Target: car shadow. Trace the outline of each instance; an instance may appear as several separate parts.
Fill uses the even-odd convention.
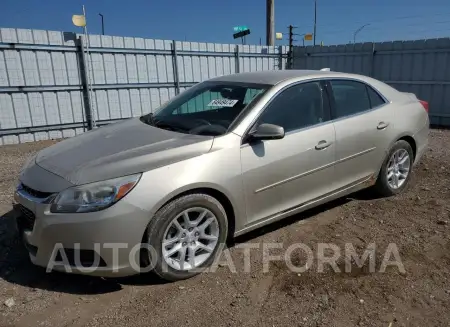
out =
[[[15,228],[16,213],[12,210],[0,217],[0,278],[10,283],[32,288],[56,292],[85,295],[104,294],[119,291],[126,285],[155,285],[167,283],[155,274],[147,273],[128,277],[112,278],[105,278],[56,272],[46,272],[45,268],[35,266],[31,263],[27,252]],[[361,191],[339,199],[262,227],[229,241],[226,246],[231,247],[272,232],[302,220],[308,219],[318,214],[342,205],[354,199],[361,200],[367,200],[374,199],[370,192]]]
[[[305,220],[332,209],[343,205],[353,200],[366,201],[372,200],[380,198],[369,189],[364,189],[348,195],[334,200],[297,214],[288,217],[256,229],[250,232],[232,239],[227,242],[227,247],[233,247],[239,244],[247,242],[253,239],[286,227],[300,221]]]
[[[351,200],[347,198],[341,198],[336,200],[328,202],[328,203],[285,218],[273,223],[263,226],[243,235],[237,237],[228,241],[227,247],[233,247],[239,244],[245,243],[250,241],[253,239],[289,226],[297,222],[311,218],[315,216],[320,213],[325,212],[334,208],[345,204]]]
[[[21,241],[15,227],[16,213],[11,210],[0,217],[0,278],[10,283],[19,285],[35,289],[65,293],[84,295],[104,294],[119,291],[123,288],[122,285],[144,285],[161,284],[165,282],[155,275],[151,273],[121,278],[105,278],[81,275],[69,274],[58,272],[46,272],[45,268],[39,267],[32,264],[29,258],[28,253]]]

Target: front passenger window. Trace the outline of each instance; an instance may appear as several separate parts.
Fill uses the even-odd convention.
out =
[[[283,91],[272,100],[264,111],[259,120],[259,124],[268,123],[278,125],[284,128],[285,132],[287,132],[299,129],[320,123],[326,120],[324,108],[323,104],[322,89],[319,82],[312,82],[308,83],[304,83],[293,86]]]

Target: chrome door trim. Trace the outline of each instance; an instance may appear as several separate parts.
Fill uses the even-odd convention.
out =
[[[349,156],[345,157],[335,161],[335,164],[341,163],[343,162],[354,158],[365,154],[373,151],[377,148],[376,147],[372,147],[372,148],[367,149]]]
[[[331,198],[338,198],[344,194],[353,192],[362,186],[374,176],[372,174],[355,182],[337,190],[314,199],[305,203],[299,205],[280,212],[271,216],[266,217],[258,220],[246,226],[242,229],[234,233],[235,237],[246,233],[263,226],[277,221],[282,219],[286,217],[306,210],[316,206],[330,201]]]
[[[254,193],[259,193],[280,185],[290,182],[297,179],[311,174],[324,169],[328,168],[332,166],[354,158],[365,154],[373,151],[377,148],[373,147],[357,153],[338,160],[336,160],[330,163],[310,170],[294,176],[288,178],[263,187],[255,190]]]
[[[259,193],[267,190],[272,188],[292,181],[297,179],[311,174],[316,172],[330,167],[334,165],[335,163],[336,162],[332,162],[327,164],[310,170],[294,176],[288,178],[274,183],[263,187],[254,191],[254,193]]]

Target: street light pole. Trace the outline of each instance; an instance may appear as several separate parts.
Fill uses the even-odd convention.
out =
[[[99,13],[99,15],[101,18],[102,33],[103,36],[104,34],[104,18],[103,14]]]
[[[274,9],[274,0],[266,0],[266,45],[271,46],[275,45],[275,36]]]
[[[316,43],[316,30],[317,14],[317,0],[315,0],[314,7],[314,26],[313,43],[314,47]]]
[[[371,24],[369,23],[367,24],[365,24],[358,28],[354,33],[353,43],[355,44],[356,42],[356,35],[365,27]]]

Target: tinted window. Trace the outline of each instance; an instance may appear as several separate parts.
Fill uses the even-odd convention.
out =
[[[385,102],[378,93],[371,88],[372,87],[367,86],[367,93],[368,91],[371,107],[372,108],[374,108],[379,106],[385,103]]]
[[[293,86],[283,91],[272,100],[259,119],[259,123],[268,123],[282,126],[287,132],[316,124],[326,120],[324,110],[321,85],[317,82],[312,83],[306,83]]]
[[[330,81],[335,102],[335,106],[336,112],[335,114],[337,118],[352,115],[361,112],[365,111],[371,108],[369,99],[365,84],[359,82],[351,81]]]

